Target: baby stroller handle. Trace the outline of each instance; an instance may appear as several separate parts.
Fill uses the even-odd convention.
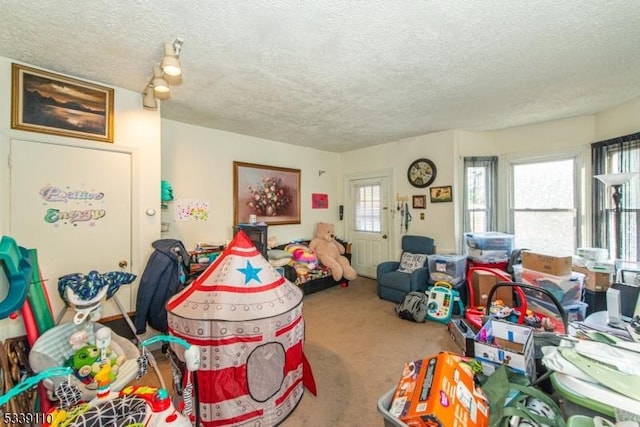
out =
[[[162,342],[173,343],[178,344],[182,346],[186,349],[189,349],[192,345],[185,340],[181,338],[170,335],[157,335],[142,342],[141,345],[142,347],[146,347],[151,345],[157,342]]]
[[[514,287],[520,298],[522,299],[524,308],[520,314],[518,322],[520,324],[524,323],[524,318],[526,314],[527,301],[523,289],[527,289],[545,294],[553,303],[557,309],[561,317],[565,331],[568,331],[568,317],[563,307],[559,301],[551,292],[544,288],[519,282],[499,282],[494,285],[489,292],[488,297],[488,301],[491,301],[494,293],[500,287]]]

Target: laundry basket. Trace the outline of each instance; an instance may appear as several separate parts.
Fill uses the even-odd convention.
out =
[[[407,425],[398,418],[392,415],[389,411],[391,404],[395,391],[395,387],[394,387],[380,397],[377,404],[378,412],[383,416],[384,420],[384,427],[407,427]]]
[[[83,328],[88,332],[88,343],[95,343],[95,332],[104,326],[97,323],[90,322],[80,327],[72,322],[54,327],[48,330],[37,339],[29,354],[29,362],[34,373],[39,373],[51,368],[64,366],[65,362],[74,355],[75,351],[70,342],[71,335]],[[111,385],[111,390],[115,392],[119,391],[135,379],[138,372],[138,364],[137,359],[140,355],[138,348],[125,338],[113,333],[111,339],[110,349],[118,356],[124,355],[125,361],[119,366],[116,378]],[[76,385],[81,391],[83,400],[89,400],[95,397],[97,393],[96,388],[91,388],[72,375],[70,381],[71,385]],[[43,381],[50,398],[54,401],[53,391],[58,384],[66,378],[52,378]]]

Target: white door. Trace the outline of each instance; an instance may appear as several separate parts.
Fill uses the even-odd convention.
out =
[[[92,269],[102,273],[113,271],[128,271],[131,264],[131,199],[132,157],[131,153],[21,140],[10,140],[10,212],[9,233],[19,245],[29,249],[36,249],[40,266],[52,304],[55,319],[65,306],[57,292],[58,278],[71,273],[88,274]],[[126,308],[130,308],[131,292],[128,284],[116,294]],[[107,301],[103,317],[121,313],[113,301]],[[69,321],[74,314],[69,308],[63,321]]]
[[[377,265],[382,262],[389,260],[389,246],[390,242],[388,226],[389,222],[389,207],[388,196],[389,178],[385,176],[375,176],[365,178],[349,179],[349,193],[348,232],[349,238],[352,243],[352,264],[358,275],[366,277],[375,278]]]

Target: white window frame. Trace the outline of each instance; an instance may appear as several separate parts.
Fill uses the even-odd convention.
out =
[[[545,162],[573,159],[574,163],[574,183],[575,187],[574,196],[574,205],[576,209],[575,239],[577,247],[583,246],[583,242],[589,241],[590,233],[590,220],[591,208],[588,202],[592,183],[590,178],[591,172],[589,157],[589,146],[583,145],[560,150],[552,150],[541,153],[513,153],[500,156],[498,165],[499,171],[498,194],[498,226],[500,230],[505,230],[510,233],[514,234],[514,187],[513,166],[530,163]]]

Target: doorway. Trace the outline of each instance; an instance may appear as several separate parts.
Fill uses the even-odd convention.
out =
[[[62,311],[64,304],[57,291],[58,278],[64,275],[74,273],[86,274],[93,270],[103,273],[111,271],[130,271],[132,248],[132,152],[117,151],[112,148],[98,149],[89,147],[11,139],[9,146],[9,233],[22,247],[36,249],[39,262],[51,302],[54,318]],[[131,307],[131,292],[128,285],[118,292],[118,298],[127,309]],[[110,300],[105,304],[103,318],[121,313],[114,302]],[[69,321],[74,313],[68,310],[63,321]]]
[[[352,265],[358,274],[363,277],[376,278],[376,268],[379,263],[389,260],[391,236],[390,231],[391,214],[389,194],[392,172],[387,170],[355,176],[347,176],[345,184],[346,188],[345,193],[347,195],[345,216],[346,220],[346,231],[348,238],[352,243]]]

